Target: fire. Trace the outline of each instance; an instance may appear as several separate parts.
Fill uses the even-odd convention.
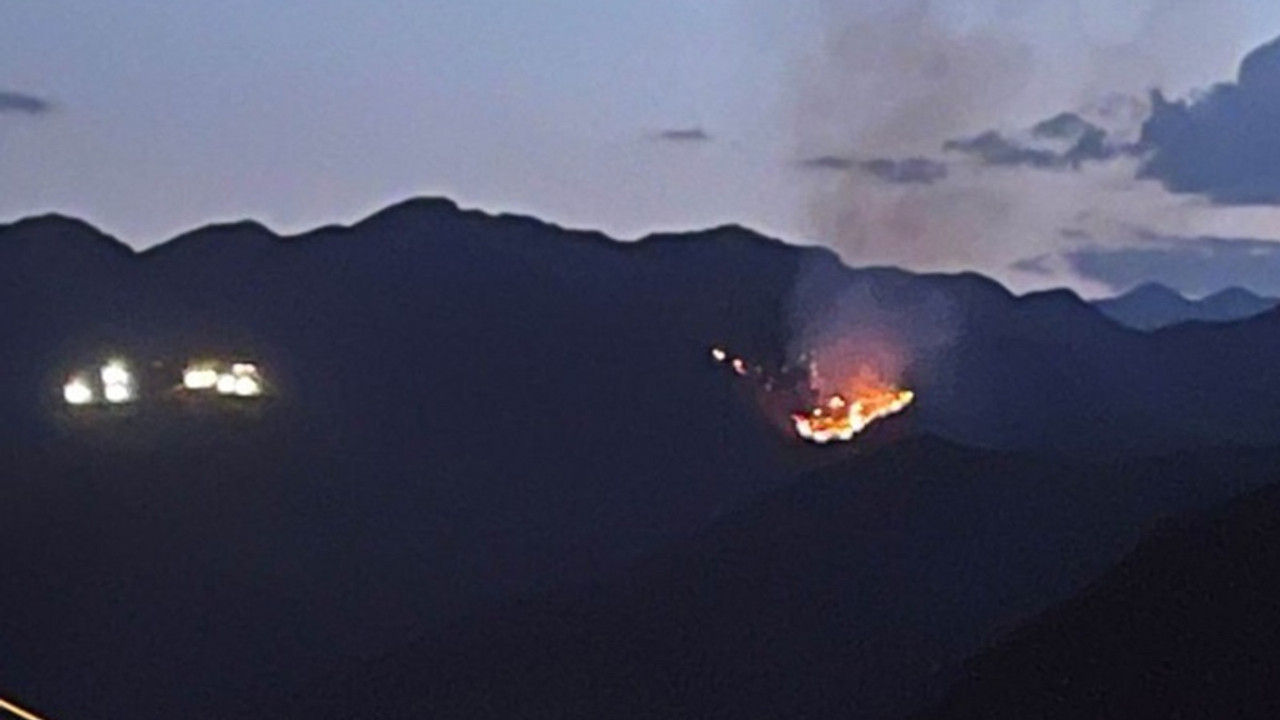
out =
[[[807,354],[801,356],[800,365],[787,365],[776,373],[754,365],[720,347],[711,349],[712,358],[716,363],[728,366],[736,375],[756,377],[765,396],[774,396],[777,392],[807,398],[806,403],[813,403],[810,409],[791,413],[791,421],[795,431],[802,439],[817,444],[849,441],[876,422],[901,412],[913,403],[916,393],[886,381],[873,368],[865,366],[851,379],[838,385],[842,390],[830,393],[823,390],[832,386],[828,379],[818,372],[817,363]]]
[[[903,411],[914,401],[914,392],[889,386],[856,390],[851,400],[840,394],[831,395],[822,403],[807,412],[798,412],[791,415],[797,434],[803,439],[819,444],[825,444],[837,441],[849,441],[875,422]]]

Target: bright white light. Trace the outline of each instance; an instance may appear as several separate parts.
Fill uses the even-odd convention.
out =
[[[257,374],[257,369],[256,365],[249,363],[237,363],[233,365],[232,370],[233,374],[242,376],[253,375]]]
[[[87,382],[81,378],[74,378],[64,386],[64,399],[69,404],[78,406],[90,404],[94,401],[94,392]]]
[[[126,386],[132,383],[132,376],[126,367],[120,361],[113,361],[102,367],[100,372],[101,378],[104,385],[117,385]]]
[[[261,394],[261,388],[259,382],[251,377],[239,377],[235,379],[234,390],[234,394],[241,397],[253,397]]]
[[[222,374],[217,377],[215,385],[216,390],[219,394],[226,395],[230,395],[235,394],[237,385],[237,377],[231,374]]]
[[[184,372],[183,381],[185,388],[192,390],[205,390],[213,388],[218,385],[219,375],[216,370],[209,368],[189,368]]]
[[[109,403],[116,404],[127,403],[133,399],[133,391],[129,385],[121,383],[111,383],[104,386],[104,397]]]

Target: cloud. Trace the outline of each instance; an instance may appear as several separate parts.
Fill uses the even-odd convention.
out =
[[[970,138],[947,140],[943,147],[945,151],[965,154],[975,157],[985,165],[994,166],[1023,166],[1044,169],[1055,167],[1057,163],[1056,155],[1050,151],[1024,147],[1014,141],[995,131],[988,131]]]
[[[712,136],[704,129],[700,127],[690,127],[688,128],[674,128],[661,131],[657,134],[656,138],[662,141],[680,143],[695,143],[708,142],[712,140]]]
[[[1045,253],[1033,257],[1022,259],[1010,264],[1010,269],[1021,272],[1044,277],[1051,277],[1056,274],[1052,266],[1055,255]]]
[[[1280,242],[1246,238],[1194,237],[1176,237],[1149,235],[1139,244],[1122,247],[1085,246],[1060,254],[1071,270],[1082,278],[1100,283],[1119,293],[1146,282],[1158,282],[1191,296],[1206,295],[1228,287],[1239,286],[1267,296],[1280,294]],[[1048,265],[1047,258],[1032,258],[1023,262],[1030,268]]]
[[[38,115],[50,112],[53,108],[53,103],[43,98],[25,93],[0,90],[0,114],[9,113],[22,113],[32,115]]]
[[[971,137],[946,141],[942,147],[946,151],[968,155],[977,159],[984,165],[998,167],[1024,167],[1043,170],[1064,169],[1079,170],[1086,162],[1104,162],[1135,153],[1135,148],[1131,145],[1114,141],[1105,129],[1072,112],[1064,112],[1038,123],[1029,130],[1025,139],[1010,137],[993,130]]]
[[[859,163],[859,168],[885,182],[896,184],[931,184],[946,178],[949,171],[945,163],[921,157],[913,157],[902,159],[875,159]]]
[[[1151,94],[1151,113],[1143,127],[1140,143],[1147,156],[1139,176],[1160,181],[1170,192],[1202,195],[1217,203],[1231,205],[1280,204],[1280,38],[1251,51],[1241,62],[1236,82],[1218,84],[1191,100],[1169,100],[1158,90]]]
[[[852,158],[833,155],[821,155],[801,160],[799,164],[802,168],[814,170],[837,171],[843,172],[851,170],[858,166],[858,161]]]
[[[1031,133],[1034,137],[1061,140],[1074,140],[1093,130],[1099,128],[1075,113],[1069,112],[1064,112],[1040,122],[1031,129]]]
[[[844,172],[859,171],[885,183],[902,185],[915,184],[932,184],[948,177],[949,169],[946,163],[923,157],[858,159],[839,155],[821,155],[802,160],[799,164],[801,168],[818,171]]]

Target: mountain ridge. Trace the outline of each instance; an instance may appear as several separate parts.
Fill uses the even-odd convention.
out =
[[[621,243],[540,223],[452,210],[448,202],[424,200],[352,227],[323,229],[282,240],[256,223],[215,226],[142,258],[94,244],[58,243],[57,222],[0,230],[0,338],[0,504],[22,521],[0,524],[0,550],[20,591],[0,595],[0,643],[22,672],[23,688],[54,716],[196,718],[200,699],[185,685],[196,667],[205,693],[237,699],[265,684],[292,687],[347,656],[374,653],[452,622],[484,600],[617,570],[821,466],[835,465],[869,446],[809,447],[795,436],[789,416],[809,401],[786,391],[769,390],[711,361],[711,346],[722,346],[770,371],[797,364],[803,351],[823,351],[821,371],[837,383],[863,363],[916,392],[916,403],[884,429],[940,437],[963,446],[1057,458],[1045,466],[1088,458],[1110,461],[1179,448],[1280,444],[1280,381],[1269,369],[1280,349],[1277,312],[1237,324],[1176,327],[1150,334],[1126,330],[1063,294],[1020,299],[979,274],[919,275],[891,268],[849,269],[830,249],[793,247],[734,227]],[[204,420],[172,406],[161,387],[130,415],[71,414],[59,392],[67,377],[118,355],[176,381],[187,359],[230,356],[255,361],[278,392],[261,412]],[[75,668],[94,668],[97,685],[87,688]]]
[[[1199,299],[1189,299],[1165,285],[1153,282],[1140,285],[1122,295],[1093,302],[1094,307],[1122,325],[1143,331],[1152,331],[1189,322],[1220,323],[1241,321],[1274,310],[1280,300],[1262,296],[1240,287],[1225,288]]]
[[[966,387],[954,383],[955,363],[1018,364],[1024,390],[1013,394],[1044,399],[1012,410],[1039,413],[1069,399],[1055,397],[1055,384],[1105,381],[1113,387],[1101,396],[1102,406],[1139,393],[1149,398],[1141,404],[1128,400],[1128,414],[1149,403],[1156,424],[1167,424],[1182,411],[1155,410],[1180,398],[1160,396],[1155,380],[1130,371],[1136,355],[1155,354],[1137,364],[1164,366],[1184,384],[1193,384],[1190,367],[1217,362],[1200,348],[1180,349],[1181,360],[1154,349],[1181,345],[1201,332],[1193,327],[1165,327],[1154,342],[1114,323],[1069,291],[1034,293],[1018,298],[997,282],[976,273],[918,273],[887,267],[851,268],[826,247],[796,247],[734,225],[685,234],[660,233],[637,241],[617,241],[597,232],[567,231],[526,216],[493,216],[440,198],[413,198],[374,213],[350,226],[321,228],[286,238],[253,221],[206,226],[135,255],[114,271],[93,269],[73,257],[22,270],[23,257],[6,264],[18,285],[29,284],[59,268],[73,268],[80,289],[69,294],[57,283],[32,291],[40,304],[65,305],[89,292],[98,298],[84,301],[120,308],[116,318],[89,336],[123,335],[122,340],[147,344],[167,334],[194,335],[183,319],[209,312],[191,305],[197,296],[221,293],[220,285],[237,288],[226,313],[268,313],[284,324],[283,308],[302,310],[317,293],[347,293],[359,283],[361,293],[394,293],[424,311],[427,294],[441,307],[455,306],[470,289],[459,280],[468,274],[492,295],[511,294],[483,276],[504,266],[502,282],[570,294],[592,289],[606,306],[667,306],[662,312],[688,313],[690,341],[731,343],[736,350],[769,364],[782,364],[810,332],[838,322],[879,325],[910,351],[909,376],[925,384],[932,400],[959,393]],[[1004,411],[961,420],[958,397],[946,418],[929,415],[925,423],[973,445],[1041,443],[1025,423],[1003,422]],[[1116,443],[1089,427],[1091,419],[1044,415],[1037,422],[1072,423],[1072,429],[1054,433],[1059,439],[1080,436],[1081,446]],[[232,326],[229,319],[210,319],[231,345],[278,344],[286,340]],[[976,365],[968,373],[974,381],[985,375],[987,397],[973,396],[962,403],[978,408],[998,399],[1001,376]],[[1199,423],[1202,428],[1220,427],[1215,443],[1259,434],[1258,424],[1238,424],[1224,416],[1224,423]],[[1042,356],[1027,363],[995,348],[997,337],[1011,333],[1023,339],[1009,348]],[[736,322],[768,305],[769,320],[756,328],[726,332]],[[1235,345],[1250,330],[1208,331],[1215,341]],[[980,361],[963,348],[977,344],[990,356]],[[1027,372],[1058,375],[1058,381],[1032,380]],[[190,298],[179,304],[158,298],[175,292]],[[92,341],[84,341],[74,355],[91,352]],[[70,318],[37,329],[46,334]],[[68,307],[61,315],[89,313]],[[1062,350],[1079,358],[1052,357]],[[122,309],[142,303],[144,311]],[[0,230],[0,241],[15,231]]]

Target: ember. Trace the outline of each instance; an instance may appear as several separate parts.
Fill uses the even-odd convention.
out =
[[[728,365],[734,373],[742,377],[745,377],[754,372],[759,375],[762,371],[759,367],[750,367],[743,358],[730,356],[727,351],[718,347],[716,347],[711,350],[712,357],[715,362]]]

